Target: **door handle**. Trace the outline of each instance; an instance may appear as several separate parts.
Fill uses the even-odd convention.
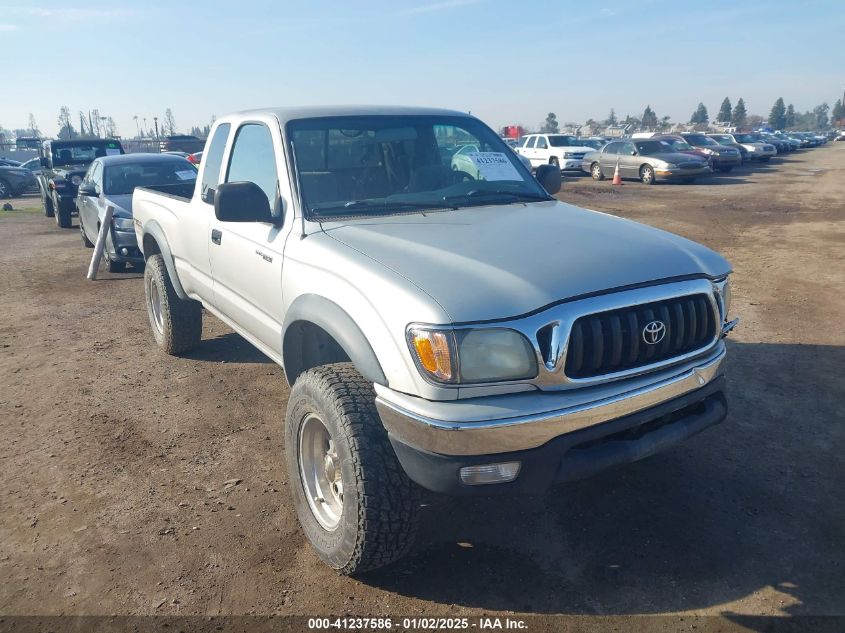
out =
[[[211,233],[211,239],[212,243],[219,245],[221,244],[222,236],[222,231],[217,229],[213,229]]]

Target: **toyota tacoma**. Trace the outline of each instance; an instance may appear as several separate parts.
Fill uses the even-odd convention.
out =
[[[534,175],[489,127],[467,113],[423,108],[327,107],[249,111],[217,119],[207,143],[196,183],[134,189],[134,226],[146,263],[144,287],[152,334],[163,351],[177,356],[200,344],[203,314],[215,315],[283,368],[290,390],[284,424],[284,451],[292,495],[303,530],[322,560],[341,573],[354,574],[389,564],[407,553],[413,541],[423,489],[446,494],[537,494],[551,486],[652,455],[722,421],[726,414],[723,339],[737,322],[729,319],[731,266],[720,255],[700,245],[658,229],[559,202],[560,168],[542,164]],[[450,161],[456,147],[472,144],[476,150],[459,163]]]

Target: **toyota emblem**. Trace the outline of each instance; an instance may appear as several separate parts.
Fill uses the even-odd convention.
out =
[[[662,321],[656,320],[646,324],[642,331],[642,337],[645,343],[651,345],[655,345],[661,342],[665,336],[666,332],[666,326]]]

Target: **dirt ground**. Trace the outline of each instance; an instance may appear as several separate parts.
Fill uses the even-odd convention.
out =
[[[282,422],[288,393],[281,370],[212,317],[205,318],[203,345],[187,359],[170,358],[156,349],[149,330],[140,274],[103,274],[96,283],[85,280],[89,257],[77,230],[61,230],[37,212],[0,212],[0,614],[445,614],[516,613],[632,615],[655,614],[845,614],[845,207],[845,142],[687,185],[612,185],[578,177],[566,179],[561,200],[655,225],[704,243],[726,255],[734,266],[734,312],[744,320],[729,342],[729,419],[672,451],[530,499],[436,500],[427,510],[417,553],[391,568],[357,579],[339,577],[319,562],[296,523],[283,465]]]

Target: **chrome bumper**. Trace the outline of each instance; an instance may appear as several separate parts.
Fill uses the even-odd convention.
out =
[[[444,455],[484,455],[532,449],[562,435],[638,412],[689,393],[706,385],[720,375],[726,352],[724,343],[720,342],[713,352],[706,357],[660,373],[573,392],[552,394],[535,392],[477,398],[463,401],[431,402],[397,393],[376,385],[376,405],[383,423],[389,434],[403,443],[421,450]],[[518,415],[510,415],[518,411],[531,411],[544,404],[565,404],[549,410]],[[485,415],[485,419],[472,419],[472,415]]]

